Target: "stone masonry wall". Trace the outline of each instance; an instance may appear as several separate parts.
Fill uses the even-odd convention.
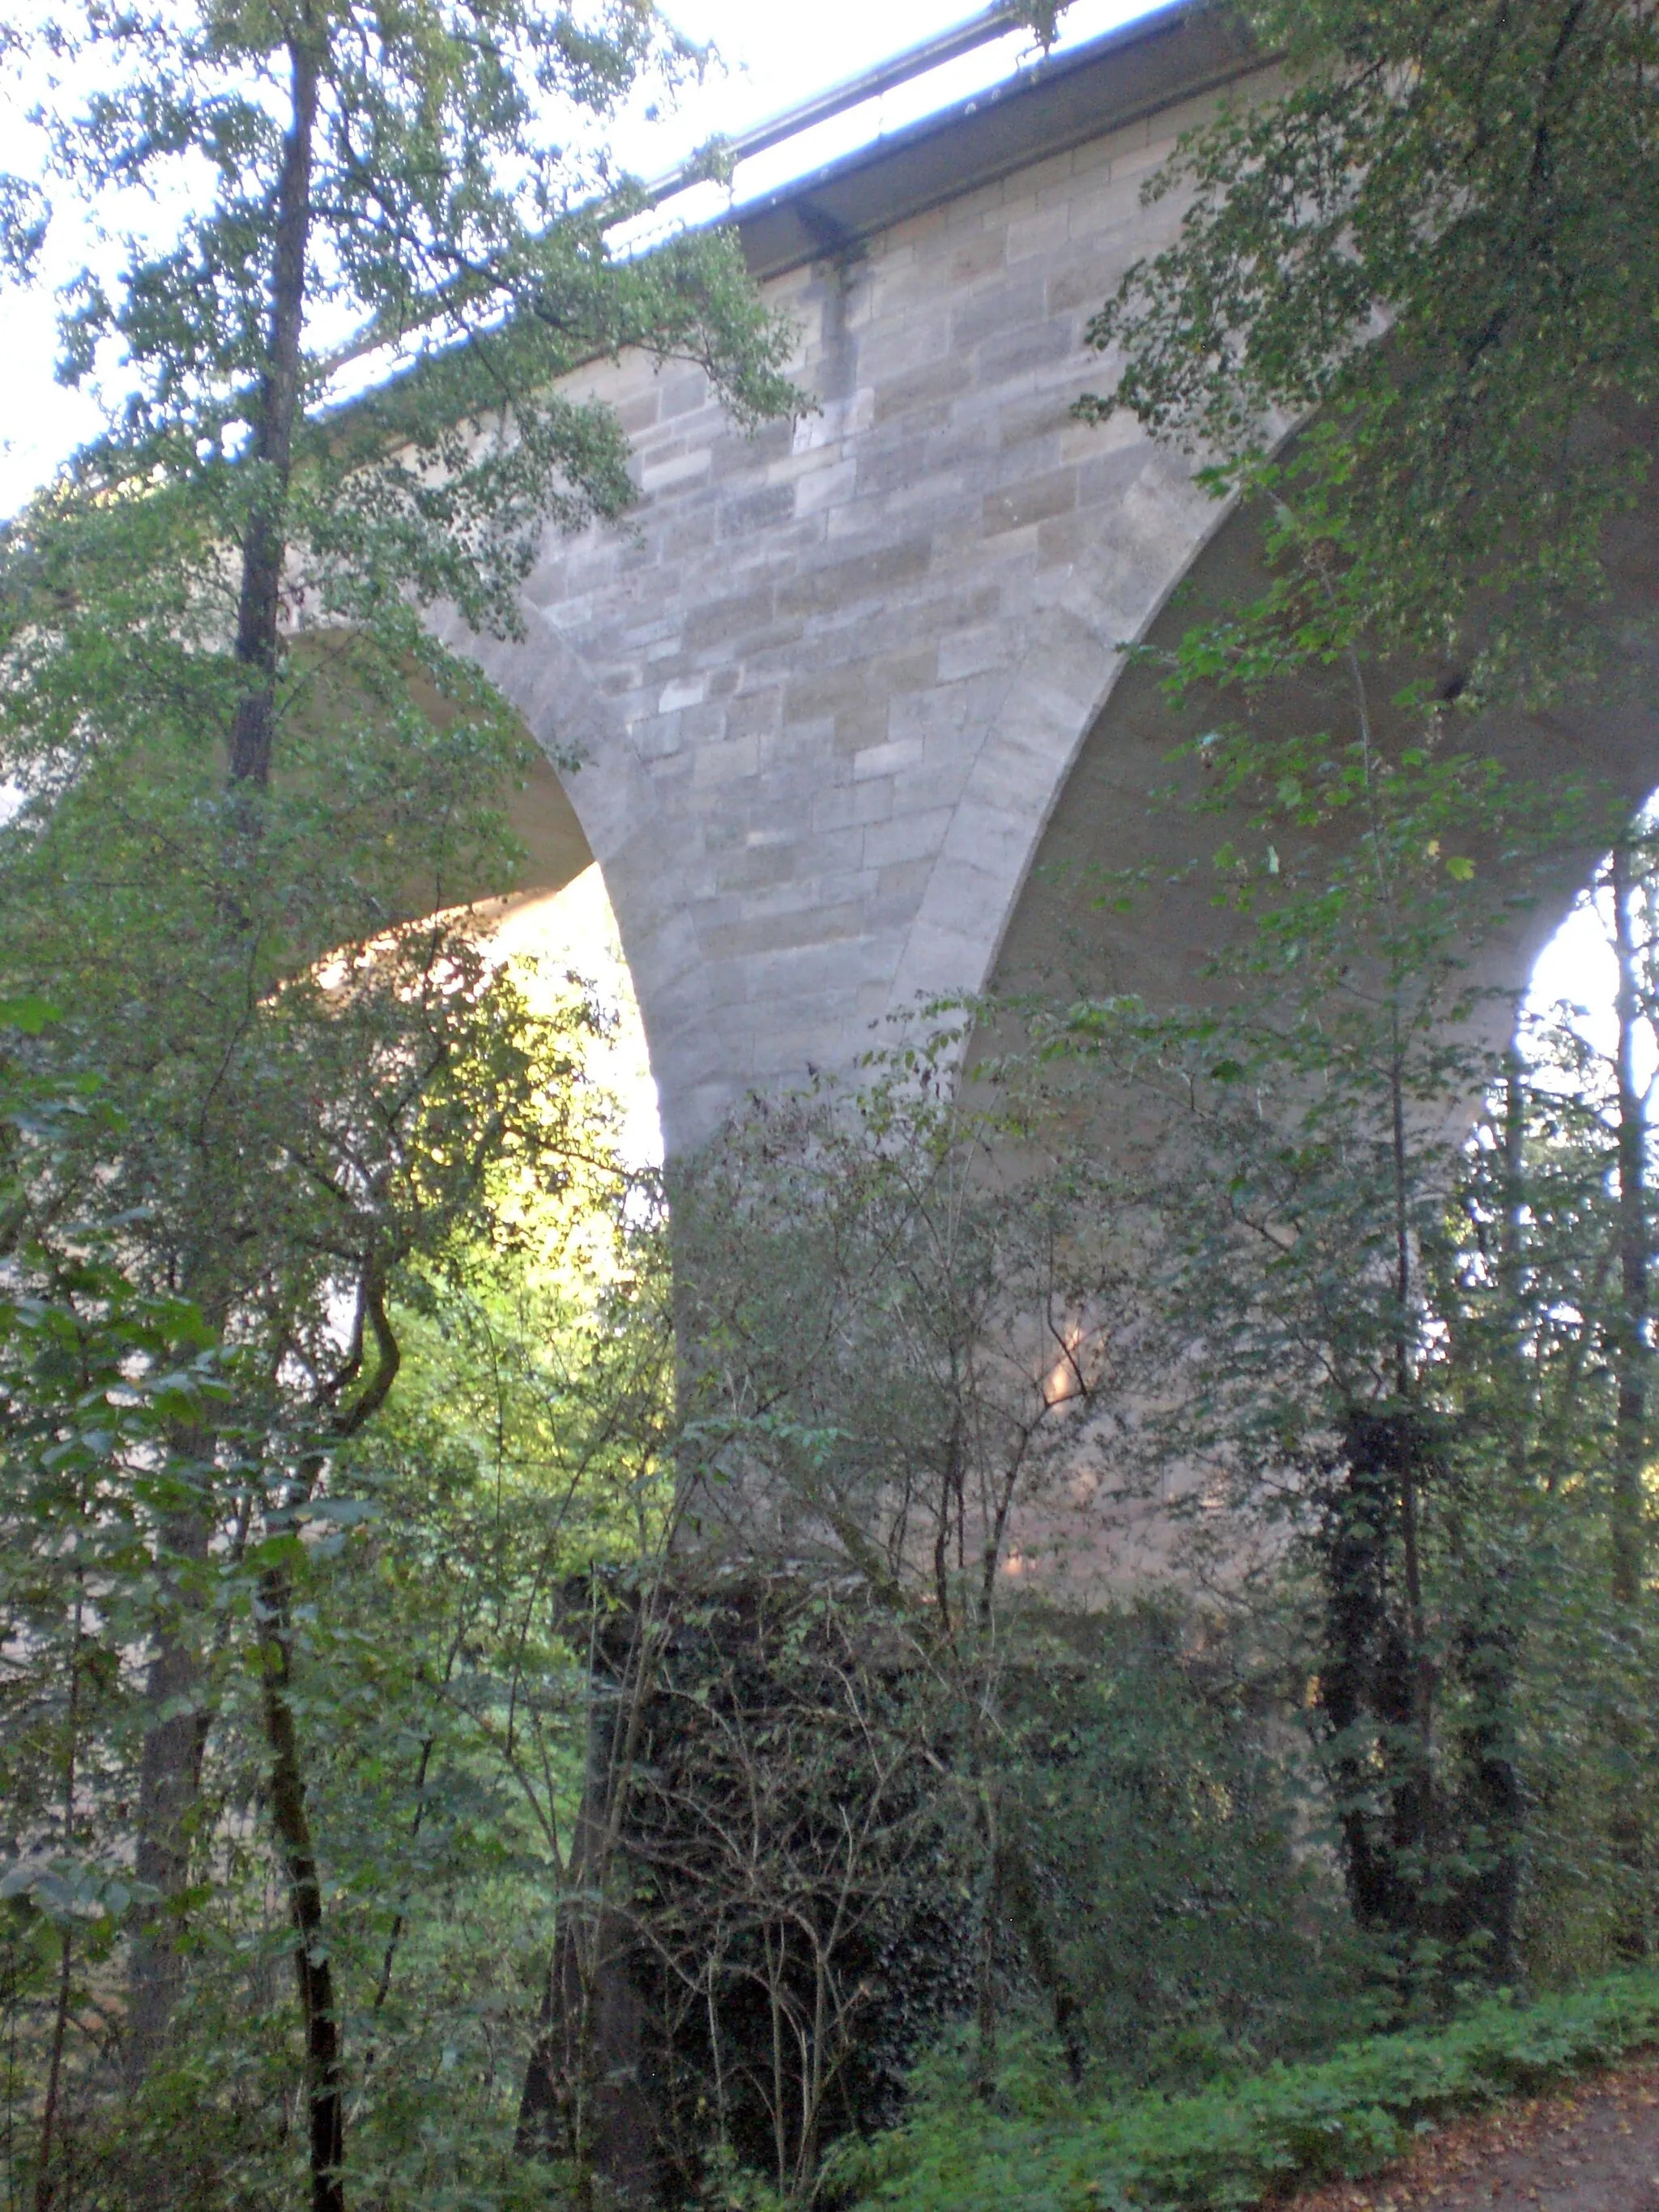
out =
[[[1218,517],[1175,461],[1125,422],[1091,430],[1069,418],[1075,395],[1111,374],[1082,344],[1083,325],[1127,264],[1172,232],[1177,211],[1139,205],[1141,185],[1200,110],[1177,107],[892,228],[846,262],[795,271],[767,288],[802,331],[796,374],[820,410],[744,440],[711,401],[701,373],[632,358],[580,380],[617,405],[634,440],[641,495],[632,526],[550,542],[525,592],[528,640],[480,652],[548,750],[577,749],[583,764],[564,780],[610,890],[643,1011],[670,1153],[696,1145],[744,1092],[853,1064],[878,1018],[926,994],[980,988],[988,975],[1046,819],[1121,665],[1116,645],[1143,632]]]

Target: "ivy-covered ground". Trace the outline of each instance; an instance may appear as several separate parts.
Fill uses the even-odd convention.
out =
[[[1644,2103],[1659,2069],[1584,2091],[1571,2121],[1565,2108],[1528,2107],[1532,2118],[1503,2109],[1588,2081],[1659,2048],[1659,1971],[1623,1973],[1528,2005],[1489,2002],[1440,2031],[1370,2037],[1318,2063],[1277,2067],[1182,2098],[1152,2094],[1099,2105],[1032,2092],[999,2110],[950,2094],[921,2096],[906,2126],[842,2156],[842,2190],[868,2212],[1244,2212],[1319,2184],[1349,2184],[1304,2202],[1305,2212],[1437,2204],[1430,2187],[1446,2185],[1437,2204],[1448,2212],[1474,2205],[1559,2205],[1573,2212],[1646,2212],[1659,2206],[1659,2104]],[[1448,2157],[1468,2115],[1495,2114],[1486,2166]],[[1576,2129],[1601,2167],[1567,2166],[1572,2150],[1558,2126]],[[1638,2148],[1634,2174],[1624,2151]]]

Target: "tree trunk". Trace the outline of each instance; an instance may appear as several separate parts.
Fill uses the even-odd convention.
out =
[[[306,303],[313,146],[319,92],[318,38],[307,9],[302,14],[301,35],[290,42],[291,119],[279,177],[269,340],[249,459],[263,477],[244,534],[235,656],[248,682],[235,710],[229,747],[232,783],[265,787],[270,779],[274,736],[276,684],[279,661],[282,573],[286,552],[285,507],[291,473],[294,430],[300,406],[301,347]]]
[[[1325,1648],[1320,1665],[1321,1705],[1330,1740],[1329,1768],[1337,1802],[1346,1879],[1354,1917],[1360,1927],[1408,1945],[1421,1931],[1420,1875],[1425,1823],[1415,1655],[1391,1597],[1390,1553],[1401,1523],[1401,1460],[1417,1449],[1401,1417],[1355,1408],[1346,1421],[1344,1474],[1327,1510],[1322,1546],[1326,1601]]]
[[[1461,1666],[1470,1707],[1461,1747],[1468,1763],[1468,1814],[1480,1843],[1475,1873],[1463,1879],[1454,1936],[1486,1939],[1486,1970],[1496,1985],[1505,1988],[1514,1982],[1517,1967],[1516,1939],[1525,1802],[1516,1747],[1515,1687],[1519,1635],[1508,1569],[1489,1567],[1471,1574],[1477,1595],[1461,1635]]]
[[[54,2153],[60,2121],[64,2060],[71,2004],[74,1929],[66,1924],[60,1936],[58,1986],[40,2130],[38,2166],[33,2198],[33,2212],[52,2212],[55,2194]],[[76,1837],[76,1784],[85,1591],[77,1575],[73,1613],[64,1783],[64,1849],[72,1851]]]
[[[981,2100],[989,2100],[995,2094],[998,2054],[997,1942],[1003,1908],[1002,1883],[1006,1858],[1001,1844],[1000,1790],[996,1778],[986,1775],[981,1744],[973,1744],[973,1761],[977,1785],[977,1808],[982,1857],[981,1899],[975,1940],[975,2092]],[[977,1705],[974,1735],[978,1736]]]
[[[596,2201],[596,2182],[608,2202],[642,2206],[656,2201],[662,2179],[662,2115],[643,2077],[644,2015],[635,1978],[637,1945],[624,1919],[607,1901],[656,1679],[652,1639],[653,1600],[640,1598],[618,1632],[594,1634],[589,1657],[590,1680],[615,1687],[616,1701],[594,1698],[588,1716],[586,1776],[563,1881],[571,1899],[560,1910],[544,1991],[538,2032],[526,2062],[515,2136],[515,2153],[522,2159],[568,2161],[576,2167],[576,2201],[584,2210]]]
[[[320,75],[319,32],[307,5],[301,9],[300,35],[290,40],[291,114],[279,174],[266,354],[252,427],[248,461],[262,476],[243,537],[235,656],[248,684],[237,702],[228,740],[231,787],[263,787],[270,781],[280,643],[281,585],[286,544],[283,515],[291,471],[294,430],[300,404],[301,349],[307,284],[311,175]],[[143,1918],[131,1954],[125,2075],[129,2092],[137,2090],[164,2045],[181,1978],[175,1924],[187,1874],[189,1818],[196,1799],[206,1722],[186,1706],[201,1685],[189,1644],[163,1619],[148,1685],[154,1718],[142,1747],[135,1873],[162,1898]],[[174,1531],[173,1555],[198,1559],[206,1555],[209,1531],[204,1519]]]
[[[1050,2001],[1055,2036],[1064,2054],[1069,2080],[1073,2089],[1083,2088],[1088,2057],[1080,2008],[1073,1986],[1064,1969],[1025,1851],[1005,1830],[1001,1848],[1001,1888],[1012,1923],[1022,1940],[1036,1982]]]
[[[1635,1068],[1643,1010],[1627,847],[1614,848],[1610,872],[1618,974],[1617,1109],[1618,1212],[1620,1294],[1614,1334],[1617,1393],[1613,1458],[1611,1515],[1611,1592],[1626,1666],[1615,1692],[1612,1730],[1614,1761],[1611,1841],[1615,1859],[1626,1878],[1615,1932],[1617,1948],[1627,1957],[1647,1952],[1645,1886],[1646,1827],[1640,1796],[1641,1729],[1634,1709],[1639,1669],[1645,1560],[1644,1475],[1647,1454],[1650,1296],[1647,1237],[1645,1103]]]
[[[1533,1385],[1528,1376],[1525,1290],[1527,1194],[1526,1134],[1528,1099],[1525,1067],[1513,1042],[1506,1054],[1503,1137],[1504,1181],[1498,1273],[1506,1310],[1505,1351],[1515,1392],[1507,1461],[1510,1487],[1503,1532],[1488,1556],[1468,1558],[1459,1528],[1453,1530],[1459,1581],[1471,1595],[1458,1631],[1459,1665],[1468,1700],[1459,1746],[1468,1771],[1467,1817],[1480,1846],[1470,1853],[1474,1870],[1459,1882],[1452,1933],[1457,1939],[1486,1938],[1488,1977],[1500,1988],[1513,1984],[1520,1965],[1516,1947],[1525,1800],[1516,1745],[1516,1686],[1526,1628],[1524,1611],[1516,1596],[1515,1560],[1524,1553],[1525,1537],[1519,1521],[1529,1485],[1527,1408]]]
[[[1617,1322],[1617,1402],[1613,1458],[1612,1587],[1614,1603],[1628,1616],[1639,1601],[1644,1571],[1643,1474],[1646,1454],[1649,1298],[1645,1182],[1646,1115],[1634,1066],[1641,1018],[1627,852],[1616,849],[1612,869],[1619,980],[1617,1000],[1618,1164],[1620,1302]]]
[[[287,1628],[289,1595],[285,1579],[278,1570],[261,1578],[263,1702],[267,1741],[271,1758],[270,1786],[273,1823],[282,1850],[297,1942],[294,1955],[305,2040],[312,2212],[343,2212],[343,2101],[339,2032],[331,1962],[324,1936],[320,1881],[309,1823],[289,1692],[291,1656]]]
[[[190,1599],[175,1587],[156,1624],[156,1644],[146,1680],[146,1704],[151,1716],[141,1751],[134,1871],[137,1881],[157,1898],[140,1911],[129,1960],[127,2009],[122,2055],[124,2083],[129,2094],[137,2094],[164,2050],[184,1972],[178,1948],[179,1923],[189,1879],[191,1820],[197,1800],[208,1720],[199,1704],[204,1687],[200,1660],[181,1613]],[[204,1516],[193,1514],[167,1522],[161,1535],[166,1559],[188,1568],[206,1559],[210,1534]],[[185,1447],[193,1457],[200,1449],[200,1438],[191,1438]]]
[[[521,2159],[569,2161],[576,2167],[575,2202],[585,2209],[598,2201],[641,2208],[657,2201],[661,2175],[662,2114],[641,2077],[645,2012],[633,1980],[637,1948],[622,1917],[597,1901],[562,1908],[544,1993],[538,2034],[526,2063],[515,2135],[515,2152]]]

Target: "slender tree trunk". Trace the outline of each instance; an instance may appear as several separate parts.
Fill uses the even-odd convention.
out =
[[[1325,1649],[1320,1669],[1322,1705],[1331,1740],[1330,1768],[1343,1838],[1345,1869],[1352,1911],[1359,1926],[1407,1945],[1421,1932],[1421,1870],[1424,1836],[1415,1655],[1391,1589],[1390,1559],[1401,1527],[1401,1458],[1415,1448],[1397,1416],[1355,1408],[1344,1425],[1345,1477],[1328,1508],[1323,1547],[1327,1606]]]
[[[122,2056],[124,2080],[129,2095],[137,2093],[163,2051],[182,1981],[178,1922],[189,1879],[191,1820],[197,1801],[207,1721],[199,1704],[204,1686],[199,1657],[182,1615],[190,1598],[177,1587],[177,1571],[206,1560],[209,1538],[205,1517],[194,1515],[168,1522],[162,1533],[167,1576],[174,1584],[156,1625],[156,1646],[146,1675],[146,1704],[151,1715],[141,1750],[134,1872],[137,1881],[158,1900],[143,1908],[134,1936],[128,1967],[128,1998]]]
[[[1640,1655],[1645,1553],[1644,1477],[1648,1449],[1649,1284],[1646,1172],[1647,1120],[1635,1064],[1641,1024],[1641,997],[1628,848],[1614,848],[1611,870],[1617,964],[1617,1105],[1618,1213],[1620,1294],[1615,1334],[1617,1395],[1613,1458],[1611,1593],[1626,1662],[1626,1679],[1616,1690],[1613,1724],[1615,1793],[1611,1838],[1614,1856],[1627,1880],[1615,1934],[1618,1948],[1627,1956],[1646,1954],[1645,1825],[1640,1797],[1640,1727],[1633,1708]]]
[[[264,787],[270,773],[281,636],[281,582],[286,549],[284,519],[299,405],[311,214],[310,193],[322,36],[307,4],[289,46],[291,109],[279,174],[265,365],[255,407],[249,461],[260,474],[243,536],[235,657],[247,680],[234,712],[228,741],[232,789]],[[205,1721],[188,1706],[201,1687],[197,1661],[187,1638],[163,1615],[148,1685],[154,1717],[142,1748],[135,1872],[162,1900],[145,1915],[132,1950],[125,2075],[129,2093],[137,2090],[164,2045],[181,1983],[175,1924],[187,1875],[189,1820],[197,1797]],[[174,1557],[203,1559],[210,1542],[206,1518],[198,1516],[169,1532]]]
[[[40,2132],[39,2158],[33,2212],[50,2212],[55,2195],[54,2160],[61,2110],[63,2069],[71,1999],[74,1932],[67,1924],[61,1934],[58,1980]],[[81,1683],[81,1650],[84,1615],[84,1592],[77,1577],[73,1611],[64,1785],[64,1842],[66,1848],[72,1848],[76,1823],[76,1796]]]
[[[1000,1885],[1012,1924],[1022,1940],[1036,1983],[1050,2001],[1055,2035],[1064,2053],[1069,2079],[1074,2090],[1083,2087],[1087,2057],[1081,2012],[1073,1986],[1062,1965],[1024,1850],[1005,1830],[1002,1844]]]
[[[370,2011],[377,2016],[383,2009],[389,1993],[398,1948],[404,1932],[409,1897],[406,1891],[397,1907],[384,1952]],[[429,1736],[422,1742],[415,1781],[416,1806],[409,1832],[411,1844],[419,1838],[426,1808],[426,1779],[435,1739]],[[365,2061],[372,2063],[372,2051]]]
[[[1614,1601],[1626,1614],[1634,1613],[1645,1578],[1643,1478],[1647,1447],[1647,1380],[1650,1290],[1647,1243],[1646,1115],[1635,1065],[1640,1021],[1640,1003],[1627,852],[1615,850],[1612,872],[1619,980],[1617,1000],[1618,1167],[1620,1304],[1618,1320],[1618,1389],[1614,1440],[1612,1585]]]
[[[289,1590],[280,1570],[261,1578],[263,1706],[270,1767],[272,1817],[284,1864],[296,1937],[295,1963],[305,2040],[312,2212],[343,2212],[343,2099],[340,2039],[331,1967],[323,1929],[321,1885],[310,1826],[290,1696],[291,1652],[287,1627]]]
[[[1422,1478],[1425,1469],[1422,1424],[1418,1412],[1412,1310],[1416,1291],[1410,1212],[1410,1160],[1405,1090],[1405,1048],[1397,993],[1391,1006],[1390,1115],[1395,1255],[1395,1418],[1391,1425],[1394,1463],[1398,1484],[1409,1672],[1410,1746],[1406,1758],[1409,1771],[1403,1792],[1416,1867],[1413,1885],[1419,1933],[1427,1901],[1437,1889],[1437,1815],[1435,1780],[1436,1670],[1428,1640],[1421,1560]]]
[[[248,680],[235,709],[230,743],[230,773],[233,783],[264,787],[270,781],[274,737],[276,686],[280,653],[282,575],[286,550],[284,514],[292,465],[294,432],[300,405],[303,326],[306,310],[312,161],[319,81],[316,33],[306,9],[300,36],[291,43],[291,125],[284,143],[278,186],[270,316],[266,359],[249,459],[263,477],[244,533],[235,655]]]
[[[997,1783],[986,1776],[978,1755],[979,1775],[979,1813],[983,1856],[983,1892],[975,1942],[975,2092],[986,2100],[994,2095],[998,2058],[998,2012],[996,1979],[996,1942],[1003,1907],[1002,1881],[1006,1861],[1000,1838],[1000,1811]]]
[[[285,514],[299,409],[311,217],[311,177],[325,31],[304,0],[289,37],[290,121],[278,178],[269,335],[250,459],[262,477],[245,531],[235,653],[247,680],[233,718],[229,767],[232,786],[264,787],[270,779],[281,636],[281,591],[287,544]],[[272,1819],[285,1865],[296,1938],[294,1962],[304,2033],[313,2212],[343,2212],[343,2094],[339,2030],[331,1967],[324,1936],[321,1887],[306,1802],[301,1756],[289,1688],[291,1659],[287,1628],[288,1590],[279,1571],[264,1580],[264,1710],[270,1753]]]
[[[65,2049],[72,1984],[73,1930],[66,1926],[61,1936],[58,1995],[54,2014],[40,2132],[39,2160],[33,2197],[33,2212],[50,2212],[55,2200],[57,2176],[53,2168],[61,2102],[63,2061]]]
[[[1487,1967],[1494,1984],[1510,1987],[1518,1971],[1516,1943],[1525,1801],[1516,1748],[1516,1689],[1526,1624],[1516,1595],[1514,1560],[1525,1541],[1518,1523],[1528,1484],[1528,1401],[1532,1385],[1527,1367],[1524,1305],[1527,1084],[1520,1052],[1512,1043],[1506,1055],[1504,1125],[1504,1205],[1499,1250],[1500,1280],[1507,1310],[1505,1349],[1515,1391],[1508,1461],[1511,1488],[1504,1530],[1492,1558],[1470,1562],[1463,1578],[1472,1597],[1461,1629],[1461,1667],[1470,1706],[1462,1741],[1470,1773],[1471,1814],[1485,1841],[1484,1862],[1471,1884],[1462,1917],[1468,1932],[1488,1939]],[[1515,1535],[1509,1534],[1509,1515],[1516,1516]]]
[[[1516,1746],[1514,1692],[1520,1634],[1507,1567],[1494,1571],[1487,1562],[1470,1562],[1468,1577],[1474,1599],[1461,1630],[1461,1669],[1470,1709],[1462,1730],[1462,1747],[1468,1765],[1468,1810],[1484,1842],[1476,1873],[1464,1880],[1454,1935],[1486,1939],[1486,1972],[1500,1988],[1512,1985],[1517,1971],[1516,1938],[1525,1801]]]
[[[653,2201],[659,2184],[661,2115],[640,2075],[644,2019],[634,1978],[632,1932],[606,1898],[623,1840],[635,1770],[647,1741],[647,1709],[656,1686],[655,1615],[665,1594],[659,1588],[639,1596],[619,1648],[595,1632],[589,1652],[589,1684],[615,1686],[615,1703],[595,1696],[588,1713],[586,1772],[565,1875],[567,1891],[582,1893],[560,1909],[544,1986],[538,2033],[526,2062],[514,2142],[520,2158],[568,2160],[576,2167],[575,2200],[583,2211],[596,2200],[596,2181],[626,2203]]]

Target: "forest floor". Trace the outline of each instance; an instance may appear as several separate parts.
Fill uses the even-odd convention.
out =
[[[1570,2089],[1445,2125],[1426,2136],[1406,2160],[1364,2183],[1328,2185],[1296,2197],[1286,2212],[1659,2212],[1659,2063],[1651,2057],[1585,2078]]]

